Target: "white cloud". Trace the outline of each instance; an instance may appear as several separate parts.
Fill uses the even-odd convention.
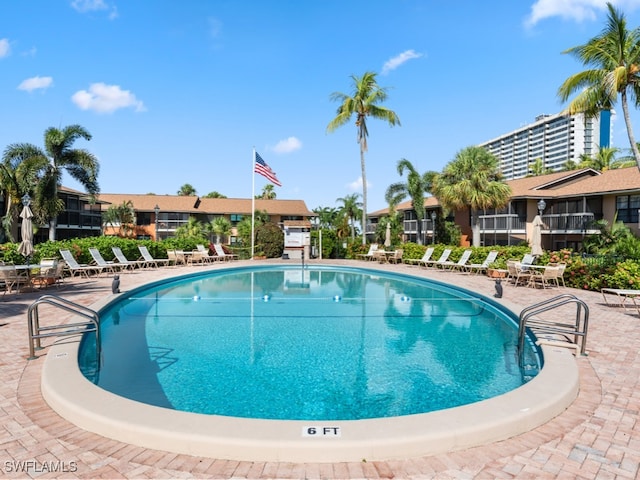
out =
[[[81,13],[86,13],[86,12],[107,10],[109,19],[113,19],[118,16],[117,9],[115,5],[108,3],[103,0],[72,0],[71,3],[72,8]]]
[[[554,17],[560,17],[566,20],[572,20],[577,22],[590,21],[595,20],[598,14],[606,11],[606,3],[608,1],[625,12],[640,7],[640,0],[538,0],[532,5],[530,14],[525,21],[525,25],[529,27],[533,26],[543,19]]]
[[[362,192],[362,186],[363,184],[362,177],[360,177],[352,183],[346,185],[350,191],[361,193],[359,192]],[[367,182],[367,189],[371,188],[372,184],[368,181]]]
[[[279,141],[272,149],[275,153],[290,153],[297,150],[301,149],[302,145],[301,141],[295,137],[288,137],[287,139]]]
[[[29,78],[21,82],[17,89],[31,92],[38,89],[45,89],[51,86],[53,82],[52,77],[46,77],[34,76],[36,77]]]
[[[9,39],[3,38],[1,39],[0,40],[0,58],[2,58],[9,55],[10,49]]]
[[[136,98],[130,91],[123,90],[117,85],[107,85],[103,83],[94,83],[89,87],[89,91],[85,90],[81,90],[77,92],[71,97],[74,104],[83,110],[92,110],[101,113],[111,113],[119,109],[124,108],[133,107],[138,112],[146,110],[143,103]]]
[[[409,60],[422,57],[424,55],[416,52],[412,49],[403,52],[387,61],[383,66],[381,74],[386,75],[391,71],[394,70]]]

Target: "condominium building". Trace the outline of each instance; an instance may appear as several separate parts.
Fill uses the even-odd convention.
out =
[[[500,170],[507,180],[521,178],[529,175],[535,162],[540,158],[543,168],[553,171],[561,171],[568,160],[572,160],[579,164],[581,155],[595,156],[601,147],[610,147],[611,111],[602,111],[597,117],[587,118],[583,114],[567,115],[563,114],[547,115],[539,115],[533,123],[491,140],[480,145],[497,157],[500,162]]]

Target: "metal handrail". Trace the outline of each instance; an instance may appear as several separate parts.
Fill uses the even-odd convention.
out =
[[[519,361],[521,368],[524,362],[524,343],[526,335],[526,329],[529,328],[535,333],[547,333],[565,336],[573,336],[573,343],[577,345],[579,338],[582,338],[580,352],[583,356],[585,353],[588,327],[589,311],[588,307],[585,302],[570,294],[563,294],[525,308],[521,312],[519,318],[518,346]],[[554,309],[570,303],[576,303],[577,307],[576,317],[574,323],[570,323],[555,321],[549,321],[532,318],[534,315]]]
[[[100,322],[97,312],[83,306],[54,295],[44,295],[35,301],[29,306],[27,314],[28,318],[29,342],[29,360],[35,359],[35,349],[42,349],[40,338],[74,335],[90,332],[95,332],[97,364],[99,368],[101,355]],[[62,309],[88,319],[90,321],[66,324],[40,327],[38,307],[42,304],[48,304]]]

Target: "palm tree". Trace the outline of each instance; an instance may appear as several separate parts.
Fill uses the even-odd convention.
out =
[[[276,199],[277,195],[274,189],[276,187],[272,184],[266,184],[263,188],[261,194],[254,197],[257,199],[263,199],[265,200]]]
[[[135,211],[132,201],[123,201],[122,205],[111,205],[103,214],[103,225],[109,225],[112,227],[118,226],[118,236],[126,237],[135,231],[136,220]]]
[[[202,237],[204,233],[204,229],[202,223],[198,221],[195,217],[190,216],[187,223],[183,224],[177,228],[176,227],[175,236],[179,238],[198,238]]]
[[[473,245],[477,247],[480,243],[480,226],[477,211],[492,208],[500,208],[508,204],[512,189],[503,181],[499,172],[499,163],[496,157],[481,147],[467,147],[456,154],[456,158],[446,165],[442,173],[435,177],[432,189],[434,194],[438,199],[444,210],[455,211],[470,208],[474,221],[472,221],[473,237]]]
[[[401,177],[406,169],[408,172],[406,183],[398,182],[388,186],[385,198],[389,204],[391,199],[397,204],[408,196],[412,199],[412,203],[413,211],[417,219],[417,243],[422,245],[423,241],[421,232],[422,222],[425,216],[424,199],[425,194],[431,191],[433,179],[436,175],[436,172],[427,172],[421,175],[414,167],[410,161],[404,158],[398,161],[397,170]]]
[[[204,196],[203,198],[227,198],[226,196],[216,191],[212,191]]]
[[[584,65],[594,67],[569,77],[560,87],[557,93],[564,103],[572,94],[577,93],[576,97],[570,102],[567,110],[569,114],[582,112],[588,117],[597,116],[601,110],[611,109],[619,96],[630,144],[636,163],[640,169],[640,151],[634,137],[629,111],[629,100],[637,105],[640,98],[640,29],[628,30],[625,16],[610,3],[607,3],[608,15],[606,27],[599,35],[589,40],[586,44],[574,47],[563,52],[577,57]]]
[[[585,168],[591,168],[600,171],[604,171],[615,167],[616,161],[615,156],[619,151],[619,149],[612,147],[600,147],[595,157],[585,156],[584,158],[581,156],[582,161],[580,163],[580,167]]]
[[[97,180],[99,169],[99,162],[93,154],[84,149],[75,149],[71,148],[74,142],[81,138],[88,141],[93,137],[88,131],[79,125],[70,125],[61,130],[53,127],[48,128],[44,135],[44,150],[29,144],[14,144],[7,147],[4,156],[5,160],[14,161],[21,158],[29,162],[37,172],[38,181],[35,187],[34,196],[35,213],[44,221],[49,222],[49,240],[56,241],[57,215],[64,210],[65,205],[58,197],[58,190],[61,185],[63,170],[81,184],[89,194],[93,196],[99,193],[99,186]]]
[[[208,224],[212,227],[211,228],[212,232],[216,235],[216,242],[220,243],[222,238],[227,235],[231,235],[231,222],[227,218],[222,216],[218,216]]]
[[[36,176],[38,167],[37,157],[39,150],[33,150],[31,145],[26,145],[18,152],[13,152],[8,149],[3,153],[3,160],[0,164],[0,190],[4,196],[5,200],[5,214],[2,218],[3,231],[9,241],[13,242],[17,239],[18,231],[18,224],[17,219],[20,213],[21,199],[25,194],[29,194],[33,189],[37,180]]]
[[[196,190],[191,184],[185,183],[187,184],[182,185],[179,190],[178,189],[177,195],[182,196],[191,196],[196,195]]]
[[[526,176],[539,176],[548,174],[553,172],[553,170],[545,167],[543,162],[541,158],[537,158],[534,162],[529,165],[529,174]]]
[[[335,220],[338,215],[338,209],[331,207],[318,207],[312,211],[317,214],[318,224],[319,228],[331,228],[334,224]]]
[[[368,132],[366,120],[368,116],[386,121],[391,126],[400,125],[400,121],[395,112],[378,105],[387,99],[387,90],[377,85],[376,74],[372,72],[365,72],[361,77],[351,76],[353,83],[353,96],[338,92],[331,93],[330,99],[341,103],[337,110],[337,116],[327,125],[327,131],[331,132],[348,123],[352,116],[356,114],[357,141],[360,146],[360,157],[363,189],[362,198],[362,244],[366,244],[367,194],[367,183],[364,153],[367,151],[367,142]]]
[[[339,211],[342,215],[348,219],[348,223],[350,226],[352,240],[355,240],[355,221],[358,216],[360,216],[361,212],[362,203],[358,201],[359,194],[355,193],[336,199],[337,202],[342,202],[342,206]]]

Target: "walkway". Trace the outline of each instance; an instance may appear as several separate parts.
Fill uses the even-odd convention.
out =
[[[343,479],[347,478],[456,479],[562,478],[573,479],[634,479],[640,475],[640,321],[635,311],[606,306],[600,293],[566,289],[588,303],[591,312],[587,356],[577,358],[581,375],[581,389],[578,398],[569,409],[548,423],[528,433],[489,445],[435,456],[388,461],[327,464],[303,464],[233,461],[195,457],[145,449],[118,442],[79,429],[57,415],[42,399],[39,388],[41,360],[27,361],[28,351],[26,316],[28,305],[42,293],[7,294],[0,304],[0,478],[214,478]],[[66,287],[47,291],[87,306],[111,293],[111,277],[66,280]],[[484,276],[466,275],[454,272],[431,271],[401,264],[378,266],[382,269],[409,273],[451,282],[489,296],[494,294],[494,283]],[[520,306],[526,306],[557,295],[560,291],[504,286],[504,300]],[[125,290],[137,284],[160,278],[169,272],[181,273],[204,268],[221,268],[216,265],[209,267],[185,267],[134,272],[121,275],[121,289]],[[349,261],[350,265],[373,266],[362,261]],[[49,306],[41,307],[41,317],[45,318]],[[63,321],[68,315],[55,312]]]

